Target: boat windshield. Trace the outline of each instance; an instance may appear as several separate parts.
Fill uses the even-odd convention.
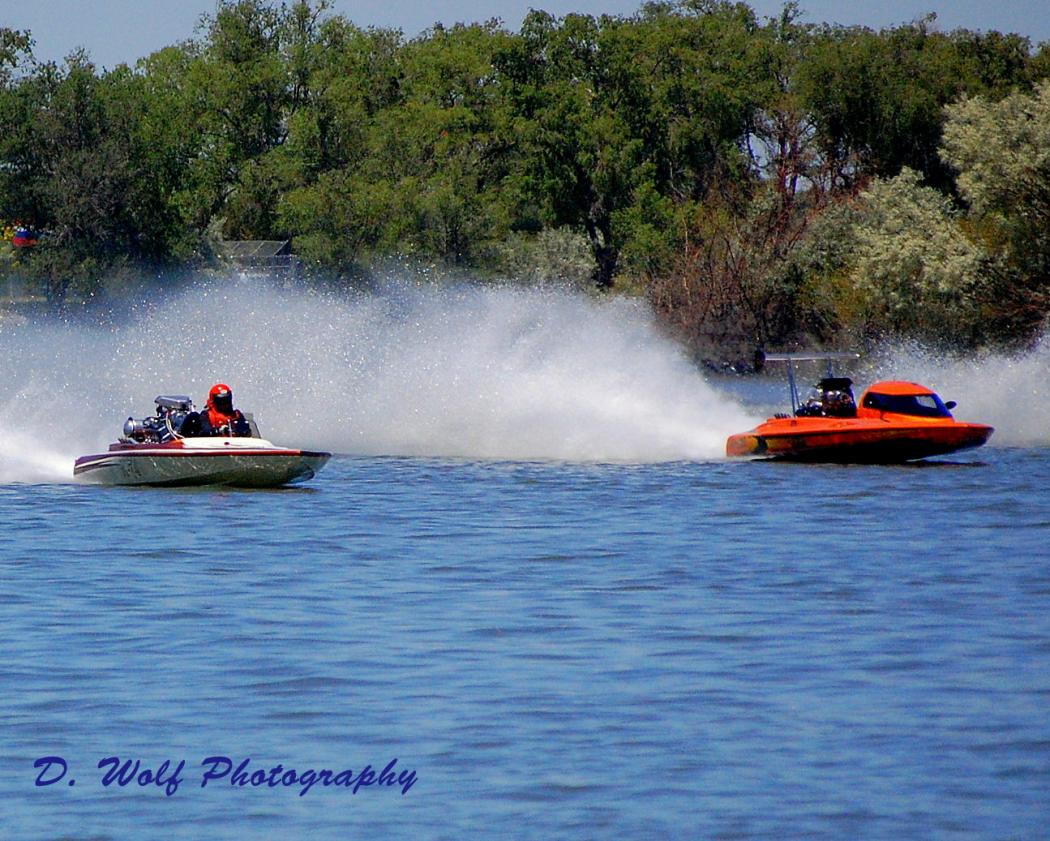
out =
[[[880,411],[917,416],[932,417],[952,417],[949,411],[937,394],[897,395],[892,395],[877,393],[867,393],[862,406]]]

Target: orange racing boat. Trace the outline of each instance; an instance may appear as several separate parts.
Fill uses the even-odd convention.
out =
[[[776,458],[800,461],[849,463],[900,463],[982,446],[994,431],[992,426],[956,421],[950,411],[956,405],[953,400],[946,403],[929,388],[912,382],[884,381],[873,384],[863,393],[858,404],[853,399],[850,379],[828,376],[818,382],[816,395],[803,404],[799,404],[793,370],[794,361],[839,358],[845,354],[784,354],[765,357],[769,361],[788,361],[793,413],[776,415],[748,432],[729,436],[726,446],[727,456]]]

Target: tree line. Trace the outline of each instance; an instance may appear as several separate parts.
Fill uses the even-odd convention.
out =
[[[59,63],[33,61],[31,33],[0,28],[0,223],[28,225],[43,235],[31,250],[0,246],[0,273],[46,278],[59,300],[78,300],[165,268],[207,265],[219,240],[292,239],[295,251],[318,275],[355,280],[378,258],[396,255],[463,267],[485,276],[523,276],[648,297],[663,324],[700,355],[725,356],[748,348],[852,343],[900,335],[962,347],[1031,341],[1045,327],[1050,298],[1050,53],[1018,35],[937,30],[933,16],[886,30],[804,23],[793,1],[775,18],[759,19],[747,4],[712,0],[645,3],[634,16],[553,15],[532,10],[515,33],[497,21],[433,28],[412,39],[395,30],[357,27],[322,0],[277,4],[263,0],[222,0],[192,38],[111,70],[101,70],[80,50]]]

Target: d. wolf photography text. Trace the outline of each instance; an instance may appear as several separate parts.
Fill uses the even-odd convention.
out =
[[[396,756],[379,770],[368,763],[357,771],[351,769],[308,768],[302,771],[279,763],[269,766],[262,764],[254,765],[250,756],[239,761],[228,756],[212,755],[201,760],[198,767],[199,788],[299,788],[298,796],[305,796],[314,786],[342,788],[355,795],[363,788],[399,788],[403,796],[418,782],[415,769],[399,769]],[[104,787],[157,788],[169,797],[176,793],[184,781],[193,779],[194,771],[187,771],[186,759],[165,759],[159,763],[108,755],[97,762],[95,769],[101,772],[98,782]],[[37,771],[34,783],[36,787],[47,787],[62,783],[70,787],[77,784],[68,760],[58,754],[39,757],[32,765]]]

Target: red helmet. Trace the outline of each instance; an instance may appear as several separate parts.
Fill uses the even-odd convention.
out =
[[[209,406],[227,414],[232,413],[232,391],[228,385],[220,383],[214,385],[210,390],[207,402]]]

